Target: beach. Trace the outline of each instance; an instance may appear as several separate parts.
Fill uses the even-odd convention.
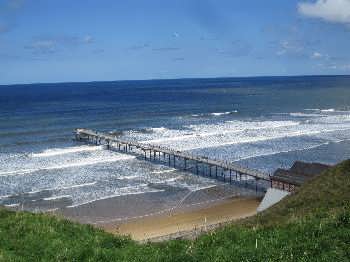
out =
[[[58,209],[52,212],[54,215],[72,220],[80,223],[89,224],[115,234],[129,235],[134,239],[139,241],[172,235],[199,229],[204,230],[218,224],[249,216],[254,215],[262,197],[263,193],[226,184],[217,184],[219,185],[209,187],[194,191],[165,185],[158,185],[157,188],[160,191],[141,194],[133,194],[102,199],[81,205],[65,208]]]
[[[216,225],[246,217],[256,214],[256,210],[261,200],[257,198],[232,198],[224,201],[189,211],[183,211],[169,212],[162,214],[135,219],[121,224],[110,223],[99,225],[108,232],[124,235],[130,235],[132,239],[140,241],[151,240],[155,241],[164,239],[189,235],[198,231],[206,231]]]

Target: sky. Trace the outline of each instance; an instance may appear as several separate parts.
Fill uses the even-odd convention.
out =
[[[205,77],[231,77],[250,76],[297,75],[350,74],[350,0],[271,0],[267,1],[255,0],[127,0],[0,0],[0,84],[51,82],[107,81],[120,80]]]

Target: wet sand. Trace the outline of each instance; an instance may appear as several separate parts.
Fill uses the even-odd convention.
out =
[[[247,217],[256,214],[256,210],[261,200],[257,198],[233,198],[213,204],[208,207],[203,207],[193,210],[183,210],[159,215],[149,216],[132,220],[122,224],[112,223],[108,223],[99,225],[108,232],[125,235],[129,235],[134,239],[140,241],[170,235],[179,232],[196,230],[197,229],[206,230],[206,228],[219,223],[223,223],[241,218]]]
[[[163,185],[158,185],[154,188],[164,190],[160,192],[138,194],[121,196],[98,200],[90,203],[70,208],[63,208],[56,210],[56,214],[81,223],[93,224],[98,226],[109,223],[120,224],[138,218],[163,214],[169,214],[169,212],[189,211],[205,207],[211,206],[222,201],[233,197],[238,198],[242,198],[256,194],[248,190],[245,191],[230,185],[218,185],[208,188],[199,190],[194,192],[187,189]]]

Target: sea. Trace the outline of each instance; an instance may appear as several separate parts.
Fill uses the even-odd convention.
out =
[[[0,205],[34,211],[48,211],[52,209],[67,209],[104,199],[135,195],[157,196],[157,192],[172,188],[184,189],[191,192],[213,187],[222,182],[175,169],[162,164],[145,161],[135,155],[106,150],[103,146],[90,145],[74,141],[74,128],[85,128],[117,134],[122,138],[171,148],[210,158],[223,160],[271,174],[278,168],[288,168],[297,160],[334,164],[350,157],[350,76],[299,76],[295,77],[261,77],[193,79],[69,83],[32,84],[0,86]],[[168,187],[158,187],[159,183]]]

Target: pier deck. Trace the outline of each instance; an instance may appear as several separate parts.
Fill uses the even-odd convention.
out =
[[[263,181],[271,183],[270,176],[262,172],[237,165],[236,164],[221,160],[211,159],[203,156],[193,155],[187,152],[178,151],[168,148],[160,146],[142,143],[135,141],[131,141],[123,140],[115,136],[105,133],[95,131],[88,129],[79,129],[81,128],[75,130],[76,141],[87,141],[99,145],[106,145],[107,149],[116,148],[120,151],[129,152],[134,152],[134,148],[143,151],[144,159],[154,160],[158,159],[161,160],[161,153],[164,161],[167,161],[169,166],[173,166],[175,168],[181,168],[185,170],[191,170],[195,169],[195,173],[199,174],[200,171],[199,164],[202,168],[202,174],[204,171],[204,166],[206,166],[206,172],[210,177],[214,176],[218,179],[218,169],[221,170],[221,176],[225,182],[233,182],[233,176],[240,181],[242,180],[242,176],[246,178],[249,177],[254,179],[257,181]],[[229,172],[229,181],[225,179]],[[215,168],[214,172],[212,172],[212,168]],[[190,163],[194,164],[191,168]],[[256,191],[258,186],[256,182]]]

